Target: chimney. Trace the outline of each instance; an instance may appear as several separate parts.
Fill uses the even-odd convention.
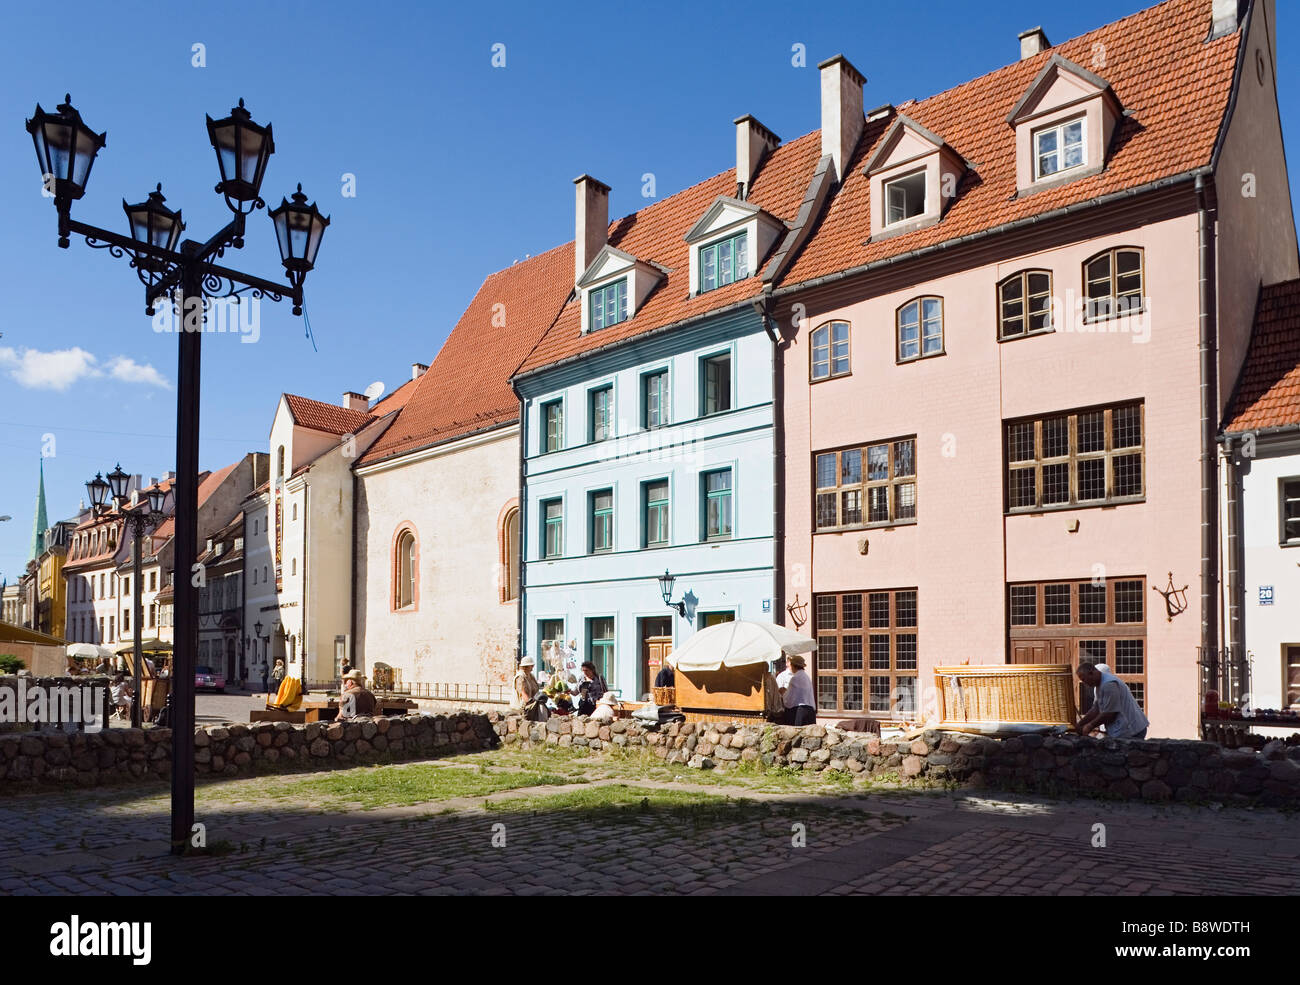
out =
[[[821,156],[831,155],[835,166],[836,180],[843,183],[845,172],[861,134],[864,123],[863,114],[863,89],[866,79],[843,55],[837,55],[819,64],[821,92]]]
[[[751,115],[744,115],[733,121],[736,126],[736,177],[738,189],[737,197],[747,200],[752,181],[765,157],[780,144],[780,138],[767,128]]]
[[[418,379],[428,371],[429,367],[427,364],[413,363],[411,366],[411,379],[414,380]]]
[[[1025,60],[1052,47],[1042,27],[1038,26],[1022,32],[1018,35],[1020,43],[1020,60]]]
[[[343,393],[341,406],[347,409],[364,413],[369,411],[369,399],[363,394],[349,391]]]
[[[1235,32],[1239,25],[1244,4],[1241,0],[1213,0],[1212,9],[1212,25],[1210,41]]]
[[[575,235],[575,282],[581,277],[602,247],[606,244],[609,224],[608,209],[610,187],[586,173],[573,180],[576,187]]]

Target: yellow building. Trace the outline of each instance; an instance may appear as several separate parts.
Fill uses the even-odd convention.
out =
[[[45,532],[44,549],[38,557],[36,616],[33,628],[38,631],[66,640],[66,583],[62,573],[67,555],[70,533],[75,524],[61,520]]]

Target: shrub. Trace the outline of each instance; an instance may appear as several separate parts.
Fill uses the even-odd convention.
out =
[[[13,674],[25,667],[23,660],[12,654],[0,654],[0,673],[7,674]]]

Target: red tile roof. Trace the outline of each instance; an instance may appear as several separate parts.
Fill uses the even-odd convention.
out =
[[[582,335],[580,299],[572,298],[544,338],[519,366],[520,374],[599,348],[684,320],[732,306],[760,294],[764,257],[750,278],[692,297],[690,293],[689,245],[684,238],[719,195],[734,196],[737,190],[734,167],[610,224],[608,244],[668,272],[631,319],[610,328]],[[775,149],[761,165],[746,201],[789,223],[795,219],[820,156],[820,135],[815,132]],[[572,269],[563,275],[572,287]]]
[[[1210,0],[1170,0],[921,101],[899,105],[898,110],[943,138],[972,165],[941,222],[922,229],[870,243],[869,180],[862,169],[891,123],[890,117],[867,123],[844,180],[817,230],[781,281],[782,288],[882,260],[1110,193],[1143,185],[1209,164],[1230,95],[1241,31],[1207,43],[1211,22]],[[1006,118],[1048,60],[1057,54],[1105,78],[1129,114],[1117,126],[1105,171],[1017,199],[1015,139]],[[1105,65],[1093,61],[1097,52],[1104,52]]]
[[[402,384],[398,388],[382,398],[369,409],[372,417],[381,417],[389,413],[401,410],[408,402],[415,389],[418,379],[408,380]]]
[[[518,401],[509,383],[511,373],[551,324],[572,288],[574,255],[572,242],[515,264],[488,277],[456,325],[427,372],[416,381],[403,409],[358,464],[364,465],[486,428],[518,420]]]
[[[294,421],[299,425],[314,430],[337,435],[354,434],[373,420],[374,416],[369,411],[362,412],[292,394],[285,394],[285,398]]]
[[[1250,344],[1226,418],[1225,433],[1236,433],[1300,425],[1300,279],[1263,287],[1259,296]]]

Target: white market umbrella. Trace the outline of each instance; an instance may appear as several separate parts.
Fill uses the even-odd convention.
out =
[[[768,663],[778,660],[783,654],[797,654],[815,651],[818,645],[812,638],[778,624],[746,621],[734,621],[716,625],[699,631],[666,658],[671,665],[684,672],[706,671]]]
[[[105,654],[104,649],[94,644],[79,642],[68,645],[66,649],[67,656],[79,659],[93,659],[102,658]]]

